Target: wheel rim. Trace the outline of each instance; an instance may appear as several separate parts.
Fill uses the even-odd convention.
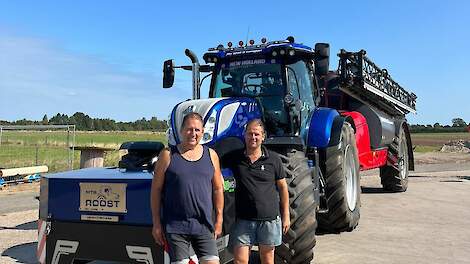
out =
[[[356,175],[355,165],[354,154],[349,145],[347,145],[345,150],[345,154],[344,156],[345,160],[343,162],[343,170],[345,174],[346,182],[346,196],[349,209],[352,211],[355,209],[357,200],[357,184],[358,184]]]
[[[403,138],[400,143],[400,155],[398,163],[400,174],[401,179],[405,179],[407,177],[408,167],[408,160],[407,145],[405,140]]]

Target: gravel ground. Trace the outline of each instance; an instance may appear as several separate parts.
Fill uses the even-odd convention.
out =
[[[364,177],[361,183],[362,187],[361,201],[362,203],[360,224],[354,231],[337,234],[327,234],[318,236],[315,251],[315,263],[319,264],[334,263],[340,264],[411,263],[470,263],[470,231],[468,227],[470,216],[468,200],[470,192],[470,169],[465,171],[429,172],[415,172],[411,174],[407,193],[384,193],[381,188],[379,176]]]
[[[37,208],[32,210],[18,212],[14,212],[0,215],[0,263],[35,263],[35,254],[37,238],[37,225],[36,221],[38,217],[38,212]],[[8,257],[13,256],[14,258]]]
[[[470,230],[468,226],[470,215],[470,208],[467,203],[470,192],[470,153],[461,154],[434,152],[430,153],[415,153],[417,171],[411,173],[408,192],[399,194],[382,193],[377,170],[366,171],[361,181],[363,188],[360,226],[355,231],[338,234],[329,234],[318,236],[315,251],[315,263],[470,263]],[[0,190],[0,263],[36,263],[35,255],[37,234],[36,223],[38,214],[37,203],[34,198],[38,193],[38,183],[21,184]]]

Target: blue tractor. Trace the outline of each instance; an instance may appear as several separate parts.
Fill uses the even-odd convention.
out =
[[[264,145],[280,154],[287,174],[292,228],[283,238],[283,244],[275,249],[277,263],[307,263],[313,259],[313,249],[316,242],[315,235],[317,228],[332,232],[351,231],[358,225],[360,214],[360,185],[359,170],[381,168],[382,183],[385,189],[393,191],[406,191],[409,169],[413,169],[413,156],[408,128],[404,114],[415,111],[415,95],[406,91],[389,77],[386,71],[379,68],[365,56],[365,51],[355,52],[340,51],[339,71],[329,71],[329,44],[317,43],[314,48],[295,42],[292,36],[285,40],[268,42],[263,38],[260,44],[239,42],[238,48],[229,42],[226,47],[222,45],[210,49],[203,56],[206,65],[201,65],[193,52],[189,50],[184,51],[193,63],[187,66],[175,66],[172,59],[164,62],[163,88],[171,88],[174,81],[174,68],[180,68],[193,71],[193,99],[181,102],[173,108],[169,121],[168,139],[170,145],[180,143],[179,127],[185,114],[197,111],[204,119],[204,134],[201,142],[215,149],[223,161],[227,153],[244,147],[243,130],[248,121],[254,118],[261,118],[265,124],[267,136]],[[202,79],[210,78],[209,99],[200,99],[200,72],[208,74]],[[224,219],[233,219],[233,208],[227,208]],[[225,169],[225,181],[233,181],[231,173]],[[226,195],[226,200],[233,198]]]

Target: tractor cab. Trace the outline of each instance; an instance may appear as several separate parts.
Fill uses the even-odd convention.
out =
[[[234,48],[230,42],[227,48],[220,45],[216,48],[209,49],[203,58],[208,63],[213,63],[209,98],[232,97],[247,97],[254,98],[260,105],[268,136],[278,136],[299,135],[302,126],[306,121],[311,111],[314,107],[318,89],[315,80],[313,60],[315,52],[309,47],[294,43],[293,37],[284,41],[264,42],[259,45],[254,45],[254,41],[244,46],[241,41],[238,48]]]
[[[170,144],[179,142],[178,128],[181,122],[183,114],[189,111],[199,112],[204,117],[204,129],[209,132],[203,136],[202,144],[220,141],[222,136],[226,137],[231,136],[241,138],[240,127],[245,125],[247,119],[262,118],[266,126],[266,130],[268,138],[281,137],[288,137],[305,138],[311,114],[320,101],[319,90],[317,78],[326,74],[329,66],[329,44],[317,43],[315,49],[295,42],[293,37],[289,37],[285,40],[268,42],[263,38],[260,44],[256,44],[251,40],[246,46],[241,40],[236,48],[230,41],[226,46],[220,45],[210,49],[203,55],[204,65],[199,64],[199,60],[191,50],[185,50],[186,55],[191,59],[192,65],[180,66],[175,66],[172,59],[165,61],[163,68],[164,75],[163,82],[163,88],[173,87],[175,68],[193,71],[193,100],[183,102],[177,105],[173,110],[170,117],[172,121],[169,131],[169,140]],[[208,99],[200,100],[200,72],[208,73],[202,80],[211,77]]]

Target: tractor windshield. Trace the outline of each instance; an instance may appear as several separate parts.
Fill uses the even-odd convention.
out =
[[[289,119],[289,112],[285,105],[284,98],[286,94],[286,84],[285,67],[280,64],[268,64],[264,63],[260,64],[248,63],[244,61],[232,62],[222,65],[215,73],[212,80],[211,97],[251,97],[257,99],[263,109],[263,117],[268,135],[277,135],[277,136],[289,134],[293,131]],[[253,62],[253,60],[248,60],[248,62]]]
[[[256,98],[263,108],[263,116],[266,126],[268,134],[276,136],[298,134],[315,105],[314,96],[315,89],[311,67],[308,63],[302,60],[292,61],[287,64],[275,63],[268,63],[263,59],[258,60],[235,61],[226,62],[217,66],[212,79],[210,94],[211,98],[230,97],[251,97]],[[290,102],[285,100],[287,94],[289,94],[291,98]]]
[[[284,80],[280,64],[243,64],[244,60],[240,62],[231,62],[223,65],[217,70],[213,80],[213,83],[211,91],[211,97],[254,97],[277,96],[283,96],[285,93],[285,89]]]

